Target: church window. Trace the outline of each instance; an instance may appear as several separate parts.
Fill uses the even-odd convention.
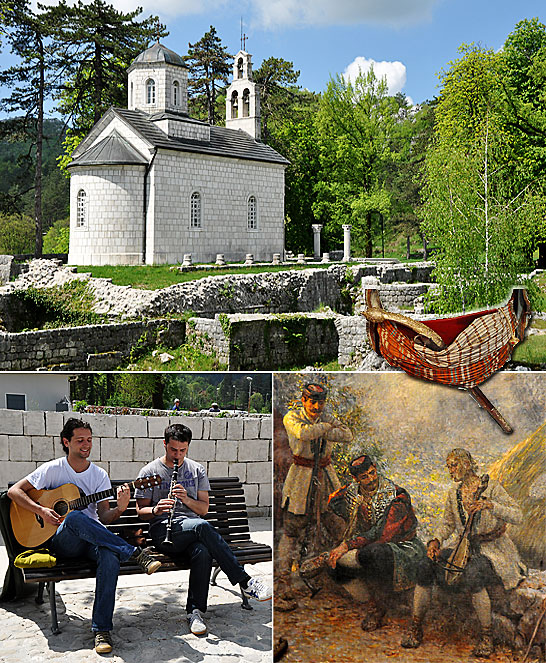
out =
[[[237,66],[237,78],[241,79],[242,77],[243,79],[243,59],[242,57],[238,59]]]
[[[179,82],[175,80],[173,83],[172,88],[173,102],[173,106],[179,106],[180,102],[179,95],[180,94],[179,89]]]
[[[250,113],[250,93],[248,89],[249,88],[246,88],[243,93],[242,98],[242,116],[245,117],[249,117]]]
[[[255,196],[250,196],[248,200],[247,209],[247,226],[248,230],[257,230],[257,202]]]
[[[202,210],[201,203],[201,194],[198,192],[193,192],[191,196],[191,207],[190,224],[190,228],[201,228],[202,226],[201,214]]]
[[[156,103],[156,85],[154,79],[148,79],[146,83],[146,104],[152,105]]]
[[[238,95],[237,91],[232,92],[231,101],[231,118],[237,118],[238,116]]]
[[[88,200],[86,190],[80,189],[77,195],[77,203],[76,228],[86,228],[88,221]]]

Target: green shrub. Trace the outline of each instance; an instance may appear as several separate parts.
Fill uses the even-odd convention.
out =
[[[16,254],[33,253],[35,246],[35,229],[33,221],[30,217],[13,214],[0,214],[0,254],[4,254],[11,255]]]
[[[55,221],[44,237],[43,248],[43,252],[56,254],[63,253],[68,253],[69,248],[70,218],[66,218]]]

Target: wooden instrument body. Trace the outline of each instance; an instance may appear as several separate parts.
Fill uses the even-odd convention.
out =
[[[10,508],[10,516],[13,530],[15,537],[20,544],[28,548],[32,548],[41,545],[55,534],[58,526],[47,523],[37,514],[23,507],[12,501]],[[52,509],[63,519],[71,511],[70,502],[79,498],[81,494],[77,486],[73,484],[63,484],[57,488],[49,490],[43,490],[31,489],[27,494],[34,501],[44,507]]]

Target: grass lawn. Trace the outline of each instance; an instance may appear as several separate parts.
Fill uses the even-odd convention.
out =
[[[516,346],[512,355],[512,361],[526,365],[532,368],[537,368],[546,363],[546,334],[536,334],[526,338],[524,342]]]
[[[130,362],[131,370],[142,371],[196,371],[200,372],[217,371],[223,371],[227,370],[226,365],[221,363],[216,357],[205,354],[192,344],[187,343],[175,349],[158,347],[155,351],[155,356],[153,356],[151,351]],[[163,353],[167,353],[175,358],[163,364],[158,356]],[[127,369],[129,366],[121,366],[120,369]]]
[[[292,270],[300,270],[308,268],[329,268],[333,263],[326,263],[309,266],[303,265],[252,267],[237,267],[215,268],[182,272],[170,269],[170,265],[115,266],[77,266],[78,273],[91,273],[92,277],[99,278],[110,278],[115,285],[127,285],[140,289],[152,290],[161,289],[176,284],[200,279],[210,276],[215,276],[227,274],[251,274],[267,272],[274,272]]]

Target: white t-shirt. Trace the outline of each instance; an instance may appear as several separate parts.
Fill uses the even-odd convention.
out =
[[[93,463],[83,472],[76,472],[70,465],[66,457],[62,457],[45,463],[29,474],[26,478],[33,487],[39,490],[46,489],[53,489],[67,483],[75,484],[85,496],[90,495],[111,489],[111,483],[106,471]],[[95,501],[81,510],[91,518],[99,522]],[[107,497],[97,501],[104,501]]]

